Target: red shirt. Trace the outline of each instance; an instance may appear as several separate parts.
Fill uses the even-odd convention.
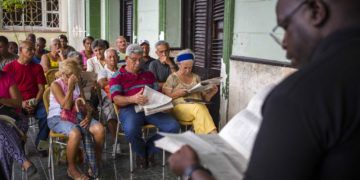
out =
[[[116,95],[127,96],[131,96],[139,92],[146,85],[153,89],[158,90],[159,90],[159,86],[157,82],[156,81],[155,76],[149,71],[145,71],[141,70],[137,73],[136,74],[132,73],[126,71],[125,66],[122,66],[112,77],[109,84],[110,84],[110,88],[111,98],[113,99]]]
[[[13,74],[0,71],[0,98],[11,98],[9,90],[11,86],[12,86],[16,83],[15,82]]]
[[[44,72],[41,66],[41,65],[31,62],[25,65],[20,63],[16,60],[4,66],[3,72],[4,71],[13,73],[15,77],[15,81],[18,86],[18,88],[23,98],[23,100],[27,100],[33,98],[35,98],[39,90],[38,88],[38,84],[42,84],[44,85],[46,84],[46,80],[44,74]]]

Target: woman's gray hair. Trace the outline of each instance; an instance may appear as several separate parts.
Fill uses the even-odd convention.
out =
[[[117,50],[113,48],[109,48],[105,50],[104,55],[107,60],[107,58],[108,56],[111,51],[113,51],[118,58],[119,58],[118,53],[117,55]]]
[[[52,38],[50,42],[51,42],[52,45],[55,41],[59,43],[60,43],[60,40],[57,38]]]
[[[137,44],[130,44],[126,49],[126,56],[130,56],[131,54],[135,54],[142,55],[143,53],[143,49]]]
[[[184,54],[192,54],[193,58],[194,59],[185,60],[188,61],[194,61],[195,59],[195,54],[190,49],[186,49],[181,51],[176,55],[176,57],[174,59],[175,63],[179,64],[182,63],[178,61],[178,57]]]

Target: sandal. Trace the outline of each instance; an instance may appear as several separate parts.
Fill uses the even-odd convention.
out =
[[[73,177],[69,171],[68,169],[67,172],[68,177],[74,180],[89,180],[88,176],[84,175],[86,174],[81,174],[81,175],[77,177]]]

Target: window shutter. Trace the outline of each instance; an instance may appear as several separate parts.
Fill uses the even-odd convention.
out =
[[[123,10],[124,14],[123,21],[122,33],[125,38],[126,38],[128,42],[132,42],[132,36],[133,18],[133,0],[124,0],[123,6]]]
[[[193,49],[196,57],[195,62],[195,66],[198,67],[202,68],[206,68],[206,42],[207,22],[207,0],[196,0],[193,5],[194,20],[193,27]]]
[[[221,69],[221,63],[223,44],[223,38],[224,18],[224,0],[215,0],[215,2],[213,8],[213,12],[212,23],[213,27],[212,44],[211,42],[212,47],[211,54],[212,59],[210,63],[209,64],[211,70],[216,70],[220,71]]]

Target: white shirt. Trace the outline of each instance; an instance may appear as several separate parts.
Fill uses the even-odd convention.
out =
[[[97,80],[99,81],[101,79],[105,78],[110,79],[112,76],[116,71],[113,71],[108,68],[106,64],[104,68],[104,69],[99,72],[98,75]]]
[[[87,71],[90,72],[94,72],[98,74],[100,73],[100,71],[104,69],[104,67],[97,58],[96,56],[94,57],[93,57],[87,60]]]

